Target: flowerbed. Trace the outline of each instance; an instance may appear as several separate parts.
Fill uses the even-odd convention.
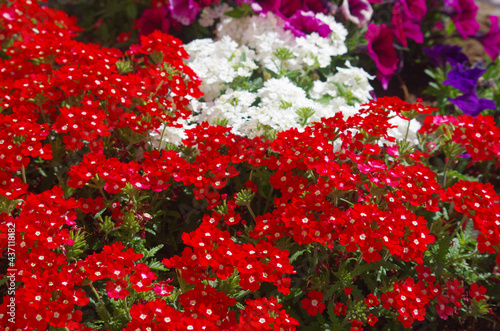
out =
[[[375,97],[369,81],[376,77],[387,86],[402,60],[392,46],[395,38],[412,53],[411,41],[423,43],[428,31],[415,32],[419,22],[436,23],[423,1],[389,3],[392,25],[372,20],[373,6],[367,2],[346,2],[340,6],[345,25],[331,14],[333,4],[321,1],[288,2],[240,1],[217,4],[213,1],[153,2],[136,24],[142,36],[125,50],[75,40],[82,29],[65,13],[28,0],[0,1],[0,202],[3,302],[0,306],[0,323],[7,330],[333,330],[383,329],[497,327],[500,292],[500,207],[497,181],[500,152],[500,131],[494,117],[499,98],[495,89],[499,73],[495,25],[483,36],[488,54],[497,61],[488,67],[470,63],[458,48],[425,44],[433,66],[427,71],[434,80],[427,91],[435,98],[435,108],[420,99],[411,104],[396,97]],[[446,3],[449,16],[461,37],[475,35],[458,10],[471,2]],[[348,20],[365,29],[367,44],[360,44]],[[135,39],[122,30],[116,42],[121,47]],[[216,29],[212,38],[197,38],[196,34],[210,34],[211,27]],[[167,33],[184,33],[187,44]],[[351,52],[363,48],[370,57]],[[127,9],[130,18],[140,15],[132,9]]]

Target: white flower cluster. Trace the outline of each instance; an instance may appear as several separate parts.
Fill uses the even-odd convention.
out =
[[[233,40],[230,37],[226,36],[215,42],[210,39],[198,39],[193,41],[185,46],[185,50],[191,55],[187,63],[197,74],[203,80],[203,84],[200,88],[205,95],[204,97],[207,102],[219,96],[225,88],[225,83],[231,83],[237,76],[249,77],[252,73],[258,67],[252,59],[255,58],[254,52],[245,46],[240,46]]]
[[[287,70],[304,70],[304,67],[327,67],[331,62],[331,57],[346,54],[347,49],[344,43],[348,33],[342,24],[336,22],[333,16],[329,16],[319,13],[314,16],[329,26],[332,32],[328,38],[323,38],[316,31],[304,37],[295,37],[290,30],[285,29],[285,21],[272,13],[267,13],[238,19],[227,17],[221,20],[216,31],[218,38],[229,36],[241,45],[245,45],[255,50],[257,60],[262,66],[276,72],[280,69],[277,67],[278,59],[274,54],[277,49],[284,48],[289,49],[295,58],[287,61]]]
[[[312,89],[310,92],[310,96],[315,99],[320,99],[326,95],[333,97],[343,96],[344,98],[350,96],[355,98],[358,103],[367,103],[371,98],[370,93],[373,89],[368,81],[374,78],[361,68],[353,67],[348,60],[345,64],[347,68],[337,67],[337,73],[328,77],[326,81],[324,82],[316,80]]]
[[[322,117],[330,117],[341,111],[345,118],[357,113],[361,104],[371,100],[369,80],[374,78],[360,68],[354,67],[347,61],[344,67],[337,67],[335,73],[327,77],[325,81],[316,80],[310,90],[306,92],[298,83],[284,76],[274,78],[265,72],[265,68],[279,74],[285,68],[288,72],[297,71],[303,75],[311,69],[328,67],[332,63],[332,58],[348,52],[344,42],[348,31],[331,16],[318,14],[314,16],[329,26],[332,32],[327,39],[314,32],[303,37],[295,37],[291,31],[285,29],[285,21],[272,13],[244,17],[239,19],[223,16],[231,8],[226,5],[207,7],[202,13],[201,24],[208,26],[216,20],[220,21],[216,28],[217,40],[206,39],[196,40],[184,46],[190,56],[187,63],[203,81],[201,89],[205,96],[200,100],[190,100],[194,115],[186,121],[179,122],[187,129],[198,123],[206,122],[231,127],[233,133],[252,138],[270,133],[295,128],[301,130],[310,123],[320,121]],[[182,128],[160,128],[165,141],[176,144],[185,138]],[[404,139],[407,123],[401,120],[391,132],[397,139]],[[290,56],[285,61],[281,61],[276,54],[285,48]],[[249,80],[254,73],[264,78],[264,82],[254,84]],[[410,129],[409,139],[414,139],[416,131],[414,125]],[[157,134],[152,137],[157,143],[161,136]]]

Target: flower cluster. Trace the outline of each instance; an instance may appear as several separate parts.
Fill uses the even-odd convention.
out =
[[[348,62],[341,68],[336,55],[344,54],[346,30],[327,13],[331,8],[322,1],[236,1],[237,6],[204,1],[154,1],[162,19],[181,26],[199,16],[217,25],[218,40],[198,39],[183,47],[181,40],[157,30],[146,33],[126,51],[75,41],[79,29],[68,15],[27,0],[1,2],[0,9],[0,247],[9,276],[1,279],[9,285],[0,307],[0,324],[26,330],[61,328],[72,330],[293,330],[303,327],[359,330],[365,326],[396,328],[427,320],[436,328],[468,317],[470,321],[488,315],[500,299],[495,289],[500,263],[500,198],[494,185],[459,170],[462,163],[472,167],[498,163],[500,133],[491,116],[431,116],[437,109],[388,96],[371,100],[368,73]],[[401,1],[398,8],[407,25],[393,33],[404,33],[426,13],[420,2]],[[368,11],[365,1],[357,8],[351,4],[342,10],[364,24]],[[460,55],[451,50],[437,60],[461,62]],[[422,127],[415,118],[425,117]],[[242,34],[241,26],[253,33]]]

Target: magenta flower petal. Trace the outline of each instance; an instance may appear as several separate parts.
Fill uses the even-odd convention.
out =
[[[253,2],[255,2],[259,4],[264,12],[270,11],[279,16],[288,18],[292,16],[297,12],[301,10],[304,11],[311,11],[315,13],[321,12],[326,13],[328,10],[329,4],[327,1],[319,0],[258,0]]]
[[[286,22],[286,27],[290,29],[297,36],[304,36],[313,32],[317,32],[321,37],[326,38],[330,35],[331,31],[330,27],[319,19],[317,19],[312,11],[306,12],[300,10],[290,17],[287,23]]]
[[[478,7],[473,0],[445,0],[445,5],[451,8],[451,18],[455,25],[456,29],[463,38],[467,38],[475,34],[479,31],[480,27],[479,23],[476,20],[477,13],[478,11]]]
[[[169,3],[169,10],[170,8],[172,18],[179,22],[183,25],[189,25],[193,23],[196,17],[200,10],[198,3],[193,0],[170,0]]]
[[[162,7],[147,9],[145,10],[142,15],[139,19],[137,24],[139,28],[139,36],[145,35],[146,36],[152,33],[156,30],[160,30],[167,34],[170,27],[170,22],[168,16],[169,12],[167,8],[163,6]]]
[[[404,9],[408,16],[415,20],[419,22],[421,22],[421,21],[427,12],[426,0],[401,0],[401,4],[403,5]]]
[[[404,47],[408,47],[407,42],[407,38],[411,39],[418,43],[423,43],[424,37],[420,26],[417,21],[413,20],[404,9],[402,5],[398,1],[393,8],[392,24],[394,28],[394,34],[398,40]]]
[[[366,26],[370,20],[373,14],[373,9],[370,3],[366,0],[344,0],[340,8],[340,10],[343,14],[345,18],[356,24],[359,27]]]
[[[496,16],[491,16],[489,17],[491,25],[489,32],[485,35],[477,39],[482,43],[486,53],[490,56],[492,60],[496,60],[498,58],[500,51],[500,30],[498,22],[499,18]]]
[[[377,77],[388,83],[388,77],[391,77],[397,69],[399,59],[393,45],[394,41],[391,29],[384,24],[378,26],[375,24],[369,24],[365,37],[368,42],[368,53],[377,66],[378,72]]]

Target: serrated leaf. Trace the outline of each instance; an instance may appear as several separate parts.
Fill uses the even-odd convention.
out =
[[[364,282],[367,286],[370,291],[373,292],[374,292],[377,287],[377,283],[371,278],[371,274],[367,274],[369,273],[360,275],[360,277]]]
[[[463,180],[467,181],[478,182],[479,180],[478,178],[464,174],[461,173],[454,170],[447,170],[448,176],[449,176]]]
[[[341,282],[337,282],[329,288],[325,293],[325,298],[329,298],[333,296],[334,292],[339,291],[342,287],[343,286]]]
[[[289,263],[291,264],[300,256],[307,251],[309,250],[305,249],[303,250],[301,250],[294,253],[289,259]]]
[[[334,326],[340,324],[340,322],[337,316],[334,312],[334,301],[332,300],[330,300],[327,307],[327,312],[330,320]]]
[[[291,80],[292,80],[300,76],[301,74],[302,73],[298,70],[293,71],[289,72],[288,72],[285,76],[289,78]]]
[[[275,72],[268,68],[264,68],[265,71],[269,73],[272,77],[277,79],[278,77],[279,79],[279,75]]]
[[[158,251],[164,247],[164,244],[161,244],[157,246],[148,250],[147,253],[147,257],[151,257],[155,255]]]
[[[154,235],[158,234],[154,231],[154,230],[149,228],[145,228],[145,231]]]
[[[438,250],[436,254],[436,259],[441,262],[443,262],[447,254],[450,247],[451,238],[447,236],[446,237],[439,241]]]
[[[166,271],[168,270],[162,262],[158,261],[152,261],[147,264],[150,268],[150,269],[160,271]]]
[[[364,274],[364,273],[377,267],[375,263],[368,263],[357,267],[352,273],[351,271],[351,276],[353,277]]]

